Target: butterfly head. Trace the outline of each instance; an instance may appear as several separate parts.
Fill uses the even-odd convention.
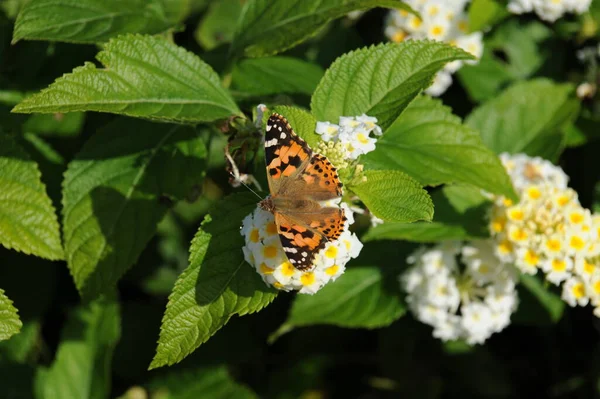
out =
[[[271,196],[269,196],[259,202],[258,206],[262,209],[269,212],[273,213],[275,210],[275,205],[272,200]]]

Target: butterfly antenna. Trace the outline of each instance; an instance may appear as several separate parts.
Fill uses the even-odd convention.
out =
[[[248,185],[244,182],[238,179],[237,180],[237,181],[247,188],[250,191],[256,195],[259,199],[263,200],[264,198],[257,193]],[[260,187],[257,181],[252,177],[253,183]],[[236,178],[235,174],[233,172],[229,172],[232,177]]]

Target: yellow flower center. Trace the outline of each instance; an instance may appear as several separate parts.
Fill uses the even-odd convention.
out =
[[[596,281],[593,285],[593,289],[596,294],[600,294],[600,280]]]
[[[573,296],[577,299],[583,298],[585,295],[585,288],[583,284],[584,283],[576,283],[572,288],[572,292]]]
[[[566,270],[566,261],[562,260],[554,259],[551,263],[552,269],[553,271],[558,272],[562,272]]]
[[[296,271],[296,270],[292,264],[288,261],[287,261],[282,264],[281,269],[283,275],[288,277],[294,275],[294,274]]]
[[[513,201],[511,199],[506,198],[502,200],[504,201],[503,202],[504,206],[508,207],[513,205]]]
[[[305,286],[313,285],[316,280],[314,273],[310,272],[302,275],[300,279],[302,284]]]
[[[570,214],[570,219],[571,223],[575,224],[579,224],[583,222],[584,220],[584,216],[580,213],[577,212]]]
[[[338,265],[334,265],[330,267],[326,269],[325,268],[325,273],[331,276],[336,275],[339,269],[339,267]]]
[[[250,233],[250,239],[253,243],[257,243],[258,242],[260,238],[259,234],[259,230],[257,229],[253,229]]]
[[[328,247],[328,248],[325,252],[325,256],[332,259],[336,257],[338,253],[338,248],[332,245]]]
[[[524,218],[524,212],[519,208],[510,209],[508,215],[511,220],[516,221],[522,221]]]
[[[526,232],[522,229],[516,228],[511,232],[510,236],[513,241],[522,241],[526,240],[528,236]]]
[[[570,247],[576,250],[581,250],[585,248],[585,241],[580,237],[576,236],[572,236],[569,243]]]
[[[391,40],[396,43],[402,42],[406,37],[407,36],[405,32],[401,30],[398,30],[392,35]]]
[[[421,19],[417,17],[413,17],[410,23],[411,27],[415,28],[415,29],[420,27],[422,25],[422,21]]]
[[[562,195],[558,197],[556,202],[559,206],[563,207],[569,203],[569,197],[565,195]]]
[[[260,270],[262,274],[268,275],[272,274],[274,270],[266,265],[265,263],[261,263],[260,266]]]
[[[530,265],[533,266],[537,265],[539,262],[539,256],[532,250],[527,250],[524,257],[525,262]]]
[[[444,31],[443,27],[439,25],[434,25],[436,26],[433,26],[430,32],[431,32],[431,35],[435,37],[440,36],[442,35]]]
[[[368,144],[368,140],[366,136],[362,133],[359,133],[357,136],[358,141],[363,145]]]
[[[512,245],[508,240],[504,240],[498,245],[498,249],[501,253],[506,254],[512,252]]]
[[[264,257],[269,258],[275,258],[277,255],[277,248],[274,246],[265,246],[263,249],[263,253]]]
[[[266,229],[267,233],[271,235],[275,234],[279,231],[277,231],[277,227],[275,223],[276,222],[271,222],[267,224]]]
[[[584,272],[588,274],[592,274],[593,273],[595,269],[595,265],[594,264],[589,262],[586,260],[584,260],[583,268]]]
[[[546,243],[546,248],[551,251],[556,252],[560,251],[562,246],[561,245],[560,241],[556,239],[549,239]]]
[[[503,231],[505,226],[506,221],[507,220],[501,217],[499,217],[493,220],[492,219],[491,227],[494,232],[498,233]]]
[[[468,26],[468,22],[466,21],[460,21],[458,24],[458,29],[463,32],[467,32],[469,27]]]
[[[535,200],[540,198],[541,196],[541,191],[536,187],[531,187],[527,190],[527,194],[529,198]]]

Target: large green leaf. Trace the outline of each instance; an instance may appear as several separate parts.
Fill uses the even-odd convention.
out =
[[[377,169],[390,169],[401,170],[416,179],[424,185],[438,185],[444,183],[467,183],[497,194],[515,197],[510,180],[504,168],[496,155],[483,145],[478,132],[462,124],[460,118],[453,115],[448,107],[442,105],[441,101],[422,96],[414,100],[388,129],[383,137],[378,140],[377,149],[361,158],[366,168]]]
[[[297,295],[293,303],[288,318],[275,335],[283,333],[296,327],[320,324],[328,324],[342,327],[363,328],[377,328],[387,326],[400,317],[405,313],[405,307],[401,298],[399,287],[393,274],[386,275],[381,268],[370,266],[363,266],[359,267],[350,267],[338,281],[329,283],[315,295]]]
[[[105,41],[112,37],[125,33],[141,33],[154,34],[162,32],[173,26],[175,22],[169,19],[162,0],[38,0],[30,2],[22,8],[15,23],[13,38],[13,44],[21,39],[36,40],[64,41],[82,43],[96,43]]]
[[[96,57],[106,68],[100,69],[90,62],[59,79],[36,95],[27,98],[13,109],[13,112],[27,113],[36,112],[48,113],[82,111],[100,111],[165,121],[173,121],[190,123],[211,121],[241,113],[230,95],[221,85],[218,75],[206,64],[193,54],[159,37],[135,35],[125,35],[111,40]]]
[[[4,290],[0,289],[0,341],[9,339],[13,335],[19,333],[23,324],[19,318],[17,309],[13,306],[13,302],[5,295]]]
[[[211,50],[222,44],[231,42],[242,8],[240,0],[221,0],[211,2],[208,10],[199,23],[194,35],[199,44],[206,50]]]
[[[483,30],[495,24],[510,15],[505,4],[501,1],[497,0],[473,0],[472,4],[469,7],[468,13],[469,29],[471,32]]]
[[[532,156],[543,156],[549,158],[555,155],[563,144],[564,138],[563,129],[579,113],[579,107],[576,100],[572,97],[573,87],[568,84],[558,84],[546,79],[537,79],[515,84],[496,97],[477,108],[467,117],[466,124],[480,132],[484,143],[490,148],[497,153],[507,152],[516,153],[524,152]]]
[[[444,240],[457,239],[463,240],[477,238],[489,237],[489,231],[487,225],[487,220],[490,204],[477,188],[463,185],[451,185],[436,191],[431,195],[435,209],[434,219],[430,222],[400,223],[384,223],[372,228],[362,237],[363,241],[380,240],[405,240],[417,242],[436,242]]]
[[[245,94],[257,96],[285,93],[293,94],[298,93],[309,95],[313,93],[324,73],[323,69],[316,64],[295,58],[278,56],[253,59],[247,59],[236,64],[232,76],[232,88]]]
[[[256,207],[256,198],[252,193],[235,194],[220,201],[205,219],[192,242],[188,268],[181,274],[172,291],[163,320],[156,354],[150,366],[154,368],[179,362],[207,340],[228,322],[233,315],[243,315],[256,312],[268,305],[276,297],[277,291],[267,287],[253,268],[244,261],[242,250],[245,241],[239,232],[242,219]]]
[[[398,0],[304,0],[300,1],[280,0],[248,0],[245,5],[237,27],[232,48],[233,52],[241,52],[250,57],[259,57],[276,53],[292,47],[312,36],[324,25],[331,20],[342,16],[354,10],[364,10],[376,7],[398,8],[407,10],[411,10],[407,5]]]
[[[113,352],[121,334],[119,305],[117,301],[102,298],[74,311],[71,315],[62,333],[62,338],[54,361],[49,368],[39,367],[35,382],[36,398],[43,399],[100,399],[109,397],[111,382],[111,364]]]
[[[10,137],[5,133],[0,132],[0,188],[0,240],[0,244],[7,248],[53,260],[63,259],[63,251],[60,239],[60,233],[56,213],[45,187],[41,180],[41,175],[37,164],[31,160],[26,152]]]
[[[430,85],[434,76],[446,63],[456,60],[474,59],[472,55],[460,49],[441,42],[410,40],[399,44],[389,43],[360,49],[342,56],[336,60],[326,72],[312,97],[311,108],[317,120],[338,123],[340,116],[357,116],[363,114],[376,117],[380,126],[385,130],[398,116],[420,91]]]
[[[65,176],[63,194],[63,217],[65,250],[68,265],[77,287],[84,297],[93,296],[111,288],[121,276],[137,259],[173,200],[184,198],[193,187],[200,184],[204,173],[206,150],[203,142],[192,128],[122,118],[107,126],[90,139],[69,166]]]
[[[370,170],[363,173],[367,179],[359,184],[349,186],[350,190],[357,194],[372,213],[385,221],[406,223],[421,220],[431,220],[433,216],[433,204],[430,197],[418,182],[402,172],[393,170]]]
[[[480,102],[495,97],[497,93],[514,81],[525,79],[537,73],[541,73],[543,68],[549,69],[551,65],[560,63],[564,56],[560,57],[564,46],[553,41],[553,30],[539,21],[532,21],[524,23],[516,19],[509,19],[484,38],[484,52],[478,63],[474,65],[464,65],[458,72],[458,77],[468,93],[473,99]],[[496,0],[483,0],[487,2]],[[551,71],[542,71],[546,73]]]
[[[194,399],[199,398],[226,399],[231,398],[250,399],[257,398],[257,395],[245,387],[235,382],[229,374],[226,367],[222,367],[205,368],[189,370],[181,370],[167,374],[148,383],[147,387],[148,391],[152,394],[170,399]]]

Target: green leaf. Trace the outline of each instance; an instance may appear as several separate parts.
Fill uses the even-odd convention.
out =
[[[505,195],[517,199],[512,187],[511,181],[497,156],[483,145],[479,133],[462,124],[460,119],[451,113],[450,109],[437,100],[423,96],[415,99],[377,142],[377,149],[361,158],[366,168],[375,169],[388,169],[401,170],[425,185],[438,185],[444,183],[464,183],[473,185],[493,193]]]
[[[460,49],[441,42],[409,40],[399,44],[389,43],[360,49],[342,56],[336,60],[326,72],[313,95],[311,102],[311,109],[317,120],[338,123],[340,116],[357,116],[363,114],[376,117],[380,126],[385,130],[417,95],[422,90],[430,85],[434,76],[446,63],[456,60],[468,60],[474,57]]]
[[[233,315],[245,315],[259,311],[273,301],[277,294],[275,290],[267,287],[253,268],[244,261],[242,250],[245,241],[239,232],[242,219],[256,208],[256,197],[248,192],[230,196],[219,202],[205,219],[193,240],[190,249],[189,267],[180,275],[171,294],[163,320],[156,354],[151,364],[150,369],[179,362],[207,340],[228,322]]]
[[[484,37],[484,52],[478,63],[474,65],[464,65],[458,72],[458,77],[472,99],[479,102],[495,97],[498,92],[514,81],[525,79],[535,74],[541,73],[543,68],[548,69],[549,65],[560,63],[562,45],[552,42],[552,30],[539,21],[532,21],[525,24],[515,19],[509,19],[490,34]],[[558,58],[556,62],[552,62],[552,57]]]
[[[66,326],[62,333],[62,339],[59,345],[53,364],[49,368],[39,367],[35,380],[36,397],[42,399],[79,399],[83,398],[98,399],[109,397],[111,381],[111,364],[113,352],[121,334],[119,305],[117,301],[102,298],[74,311],[70,316]]]
[[[37,0],[30,2],[22,8],[15,23],[13,38],[13,44],[22,39],[37,40],[62,41],[80,43],[97,43],[106,41],[112,37],[126,33],[139,33],[154,34],[163,32],[174,25],[174,21],[169,19],[162,0]]]
[[[26,152],[8,135],[0,132],[0,197],[0,244],[7,248],[53,260],[63,259],[63,251],[60,239],[60,231],[55,210],[42,182],[38,165],[30,159]]]
[[[22,132],[33,133],[45,136],[72,137],[76,135],[80,132],[84,122],[84,113],[73,112],[73,113],[64,114],[60,113],[50,114],[35,114],[28,118],[26,122],[22,126]]]
[[[5,295],[4,290],[0,289],[0,341],[8,339],[15,334],[19,333],[23,324],[19,318],[17,309],[13,306],[13,302]]]
[[[507,9],[505,4],[497,0],[473,0],[468,10],[469,29],[471,32],[480,31],[490,27],[501,21],[503,19],[510,15],[509,11]]]
[[[288,318],[275,335],[289,331],[296,327],[320,324],[328,324],[342,327],[361,328],[380,328],[388,325],[402,316],[406,310],[400,295],[400,290],[394,275],[386,275],[379,267],[365,266],[359,267],[350,267],[338,280],[327,285],[315,295],[297,295],[293,303]]]
[[[173,200],[184,198],[193,187],[200,184],[204,174],[206,151],[205,145],[192,128],[122,118],[107,126],[91,138],[68,167],[63,186],[63,217],[65,250],[68,265],[77,287],[83,297],[94,297],[104,291],[111,289],[124,272],[135,262],[146,244],[155,233],[158,223],[165,214]]]
[[[330,20],[341,17],[354,10],[365,10],[376,7],[383,7],[404,9],[412,12],[411,8],[399,0],[307,0],[297,1],[281,0],[248,0],[245,5],[237,27],[231,50],[237,53],[242,52],[249,57],[260,57],[277,53],[290,48],[311,37]]]
[[[321,140],[321,136],[315,132],[316,126],[316,120],[313,115],[309,112],[300,108],[289,106],[276,106],[272,111],[283,115],[288,121],[295,132],[308,143],[311,148],[316,148],[318,144]],[[264,116],[268,118],[268,115]]]
[[[28,321],[24,321],[20,332],[9,340],[0,342],[0,364],[5,363],[17,363],[22,364],[26,363],[33,351],[39,347],[41,328],[40,322],[36,321]]]
[[[418,182],[402,172],[393,170],[370,170],[363,173],[367,180],[355,185],[351,185],[349,189],[358,195],[362,201],[374,215],[386,221],[393,222],[412,222],[418,220],[431,220],[433,216],[433,204],[431,198]]]
[[[516,312],[511,318],[514,323],[528,325],[550,325],[556,323],[561,319],[565,306],[565,302],[555,293],[551,291],[549,287],[544,285],[540,279],[530,275],[521,274],[520,279],[520,285],[518,285],[519,302],[519,306]]]
[[[236,64],[232,76],[232,88],[245,94],[260,96],[284,93],[292,94],[297,93],[309,95],[313,93],[324,73],[321,67],[313,63],[290,57],[277,56],[252,59],[247,59]]]
[[[155,395],[171,399],[189,399],[200,398],[223,399],[233,398],[248,399],[258,398],[259,397],[247,388],[237,383],[229,374],[226,367],[220,367],[196,369],[190,370],[180,370],[176,372],[172,372],[149,383],[146,388],[150,392],[152,397]]]
[[[496,97],[477,108],[467,117],[466,124],[471,127],[480,131],[484,143],[495,152],[526,153],[532,156],[545,156],[554,155],[564,140],[563,128],[578,114],[578,107],[573,106],[572,86],[568,84],[558,84],[546,79],[536,79],[531,81],[517,83],[506,90]]]
[[[193,54],[161,38],[137,35],[125,35],[111,40],[96,57],[106,67],[100,70],[92,63],[88,63],[63,76],[41,92],[27,98],[13,109],[13,112],[27,113],[36,112],[46,113],[84,111],[108,112],[157,120],[191,123],[212,121],[241,113],[229,94],[221,85],[218,75],[206,64]]]
[[[240,0],[220,0],[211,3],[208,10],[204,15],[197,28],[194,35],[199,44],[206,50],[211,50],[222,44],[231,42],[232,41],[236,25],[242,10],[241,4]]]
[[[362,237],[362,241],[383,240],[406,240],[416,242],[436,242],[444,240],[457,239],[462,240],[489,237],[489,231],[487,225],[487,221],[490,202],[481,194],[481,190],[470,186],[462,185],[444,186],[431,195],[435,209],[433,222],[398,223],[384,223],[372,228]]]

